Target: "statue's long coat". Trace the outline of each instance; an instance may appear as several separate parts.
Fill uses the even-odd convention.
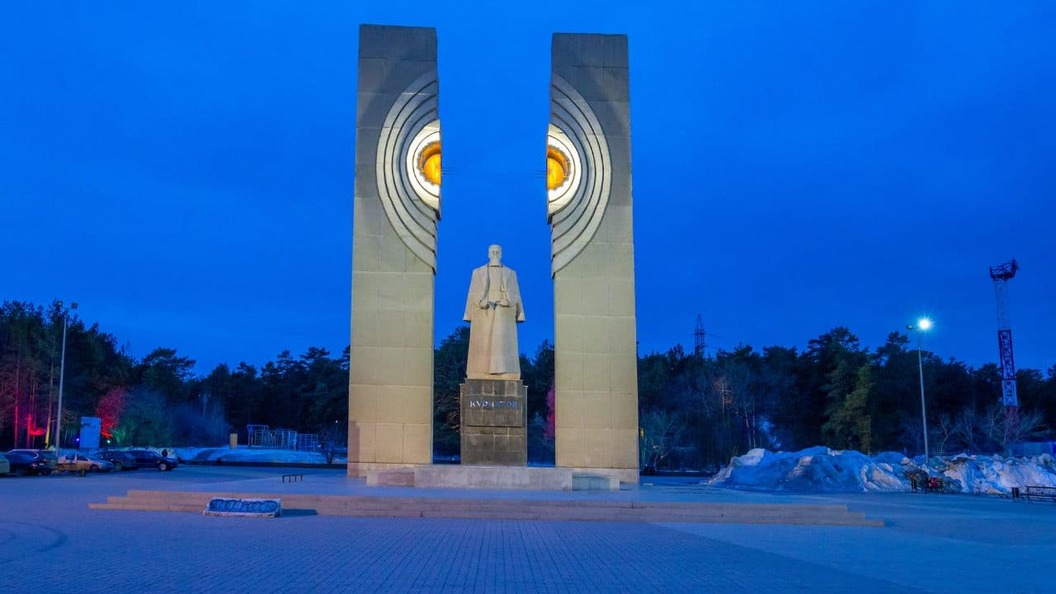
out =
[[[464,316],[464,320],[471,323],[467,372],[467,378],[485,378],[490,375],[507,374],[520,374],[516,323],[525,319],[516,273],[510,268],[499,266],[501,280],[497,288],[490,285],[488,271],[488,265],[473,270]],[[481,303],[487,305],[489,292],[493,301],[502,298],[509,302],[509,306],[490,306],[482,307]]]

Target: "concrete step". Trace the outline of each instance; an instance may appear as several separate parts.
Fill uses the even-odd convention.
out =
[[[618,510],[622,513],[645,513],[665,511],[676,513],[687,513],[704,512],[709,514],[734,515],[750,514],[755,515],[772,513],[786,514],[793,510],[797,515],[828,515],[848,512],[845,505],[731,504],[670,502],[556,500],[434,499],[430,498],[356,497],[267,494],[254,497],[280,498],[288,505],[314,508],[401,509],[409,507],[440,510],[495,511],[514,509],[526,509],[543,511],[558,508],[581,508]],[[127,497],[110,497],[111,502],[122,501],[130,499],[142,503],[170,503],[175,501],[205,505],[213,497],[245,497],[245,494],[228,493],[172,492],[145,492],[131,491]]]
[[[758,523],[806,525],[883,526],[883,521],[866,518],[864,513],[851,512],[843,505],[749,504],[619,501],[559,500],[444,499],[400,497],[348,497],[325,495],[284,495],[131,490],[124,497],[108,497],[107,502],[88,504],[91,509],[186,512],[201,513],[213,497],[281,498],[283,510],[308,510],[320,515],[358,517],[438,518],[581,521],[728,523]]]
[[[580,473],[572,473],[572,491],[619,491],[619,480],[615,478],[601,475]]]
[[[415,475],[413,469],[393,469],[382,471],[372,471],[367,473],[366,478],[366,486],[409,487],[415,486]]]
[[[478,465],[423,465],[414,467],[371,471],[366,472],[366,483],[369,487],[388,486],[429,488],[490,489],[518,489],[552,491],[619,491],[620,483],[617,477],[598,473],[578,471],[568,468],[510,467]]]
[[[512,513],[546,516],[574,516],[621,517],[631,519],[650,519],[658,517],[703,518],[826,518],[841,517],[864,518],[864,514],[853,514],[844,508],[821,511],[790,505],[778,509],[766,508],[756,509],[753,505],[733,506],[699,505],[687,504],[682,506],[630,507],[603,505],[592,506],[552,504],[492,504],[438,503],[396,504],[384,501],[315,503],[294,498],[283,498],[283,508],[313,509],[320,514],[379,514],[400,516],[417,514],[503,517]],[[189,509],[203,509],[208,503],[208,499],[122,498],[110,498],[107,503],[92,503],[93,509],[150,507],[157,508],[181,507]]]
[[[465,497],[359,496],[325,495],[296,493],[292,494],[258,493],[248,495],[244,492],[224,492],[144,490],[132,489],[125,496],[109,498],[146,500],[153,499],[197,501],[205,502],[215,497],[240,497],[281,498],[285,500],[322,504],[335,502],[360,505],[378,502],[405,505],[426,505],[449,506],[455,505],[480,506],[494,505],[502,507],[532,505],[572,507],[580,506],[585,507],[647,508],[656,509],[660,508],[711,507],[734,509],[771,510],[786,510],[790,508],[823,512],[846,510],[848,506],[841,504],[794,504],[772,503],[759,504],[665,501],[653,501],[602,499],[504,499]]]
[[[458,499],[317,496],[305,495],[254,495],[264,497],[282,499],[285,507],[307,508],[337,512],[348,510],[390,511],[394,513],[403,513],[407,510],[422,510],[432,512],[459,512],[485,514],[519,509],[535,513],[553,513],[560,509],[582,509],[597,510],[591,513],[618,513],[631,516],[666,513],[689,515],[726,516],[793,515],[803,517],[826,517],[848,513],[846,506],[790,505],[765,505],[607,501],[576,501]],[[132,492],[128,497],[120,498],[111,497],[109,503],[115,503],[129,500],[140,505],[162,505],[176,502],[204,506],[212,496],[229,497],[244,497],[244,494],[183,493],[176,492]]]

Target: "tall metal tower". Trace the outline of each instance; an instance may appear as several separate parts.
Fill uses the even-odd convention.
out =
[[[1000,265],[990,267],[989,272],[994,284],[997,304],[999,359],[1001,367],[1002,383],[1002,401],[1010,418],[1014,418],[1018,412],[1018,400],[1013,352],[1013,348],[1008,299],[1007,281],[1014,277],[1019,268],[1017,260],[1013,259]]]
[[[694,335],[694,354],[698,357],[704,357],[706,346],[706,336],[702,319],[702,315],[698,314],[696,320],[696,325]]]

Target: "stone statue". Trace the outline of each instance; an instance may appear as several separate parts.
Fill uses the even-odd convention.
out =
[[[502,251],[500,245],[492,245],[488,247],[489,263],[473,270],[464,316],[471,324],[467,368],[467,379],[520,379],[519,356],[516,324],[525,320],[516,274],[513,270],[500,264]]]

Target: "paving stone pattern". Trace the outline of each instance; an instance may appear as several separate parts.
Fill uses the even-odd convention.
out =
[[[614,496],[694,501],[703,498],[747,502],[847,503],[889,521],[887,528],[777,526],[327,517],[305,513],[272,519],[211,517],[188,513],[88,510],[88,504],[137,488],[253,490],[257,487],[356,492],[343,477],[307,474],[304,483],[280,483],[281,469],[201,469],[182,466],[171,474],[143,471],[107,476],[0,479],[0,592],[375,592],[902,592],[1051,592],[1051,559],[1056,558],[1056,507],[954,496],[824,497],[785,497],[712,491],[696,487],[643,486]],[[471,494],[480,497],[525,497],[520,493]]]

